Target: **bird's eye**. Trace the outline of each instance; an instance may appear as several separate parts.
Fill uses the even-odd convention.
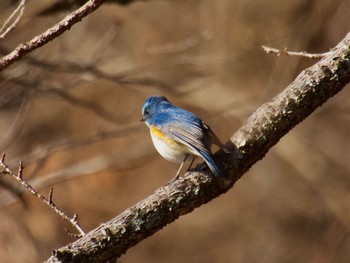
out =
[[[144,112],[144,116],[148,116],[149,114],[149,110],[145,109]]]

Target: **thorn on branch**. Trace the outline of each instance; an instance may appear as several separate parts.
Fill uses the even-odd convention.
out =
[[[17,175],[19,179],[23,180],[23,175],[22,175],[24,167],[24,166],[22,161],[21,160],[18,168],[18,172]]]
[[[75,213],[72,219],[74,223],[75,221],[75,223],[78,222],[78,215],[76,214]]]
[[[4,163],[5,159],[5,152],[3,152],[1,159],[1,163]]]
[[[50,205],[53,205],[52,197],[53,195],[53,187],[51,187],[50,190],[48,197],[48,201]]]

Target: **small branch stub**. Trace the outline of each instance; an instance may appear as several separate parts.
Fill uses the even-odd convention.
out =
[[[53,194],[53,187],[51,187],[50,190],[48,197],[49,204],[53,205],[51,204],[53,204],[52,198]]]
[[[19,179],[23,180],[23,178],[22,173],[24,168],[23,163],[21,160],[18,168],[18,171],[17,175]]]

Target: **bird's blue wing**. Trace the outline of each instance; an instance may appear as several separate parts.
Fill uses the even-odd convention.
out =
[[[158,114],[154,121],[154,125],[165,134],[168,138],[178,142],[185,145],[190,149],[193,154],[201,156],[205,160],[207,164],[214,174],[218,176],[222,176],[222,173],[215,163],[209,148],[211,146],[206,141],[206,137],[209,134],[203,134],[206,132],[210,132],[210,130],[200,119],[193,115],[189,114],[185,113],[186,114],[172,114],[164,113]]]
[[[204,136],[203,131],[203,125],[200,119],[199,119],[194,116],[185,114],[183,115],[177,115],[165,113],[161,114],[158,114],[153,124],[171,139],[183,144],[187,146],[193,151],[199,153],[209,153],[209,149],[204,145],[203,140]]]
[[[172,136],[178,141],[188,146],[191,150],[195,152],[203,158],[212,172],[217,176],[221,177],[223,175],[221,171],[218,167],[214,160],[209,148],[207,148],[211,145],[205,145],[203,138],[205,135],[202,133],[206,132],[205,128],[201,122],[196,122],[190,122],[181,122],[181,125],[175,122],[169,123],[169,131]]]

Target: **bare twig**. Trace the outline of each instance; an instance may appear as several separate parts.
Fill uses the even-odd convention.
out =
[[[85,4],[77,10],[73,12],[60,22],[50,28],[45,32],[38,36],[37,36],[28,42],[24,44],[20,44],[15,50],[1,59],[0,60],[0,71],[6,68],[32,51],[44,45],[53,40],[71,28],[75,23],[80,22],[83,18],[97,9],[105,0],[90,0]]]
[[[26,2],[26,0],[22,0],[18,6],[12,13],[0,29],[1,36],[0,34],[0,39],[4,39],[7,35],[17,27],[19,23],[23,16]],[[11,25],[7,25],[13,20],[14,16],[17,16],[15,20],[13,21]]]
[[[0,166],[2,169],[0,172],[4,174],[8,174],[14,178],[16,180],[30,192],[35,196],[40,199],[47,205],[52,209],[63,219],[69,222],[79,233],[78,235],[74,234],[75,237],[81,237],[85,235],[85,233],[78,222],[78,216],[75,214],[72,218],[67,215],[54,203],[52,198],[53,192],[53,188],[51,188],[49,193],[48,198],[47,198],[37,191],[28,183],[23,179],[23,171],[24,167],[22,161],[20,161],[17,174],[12,171],[7,165],[5,162],[5,154],[4,152],[0,160]]]
[[[314,54],[308,53],[304,51],[298,52],[288,51],[287,48],[279,49],[274,48],[262,45],[261,47],[263,48],[265,52],[269,54],[270,53],[276,54],[277,56],[286,55],[295,56],[304,57],[312,59],[318,59],[322,58],[328,54],[329,54],[329,52],[323,53],[318,53]]]

